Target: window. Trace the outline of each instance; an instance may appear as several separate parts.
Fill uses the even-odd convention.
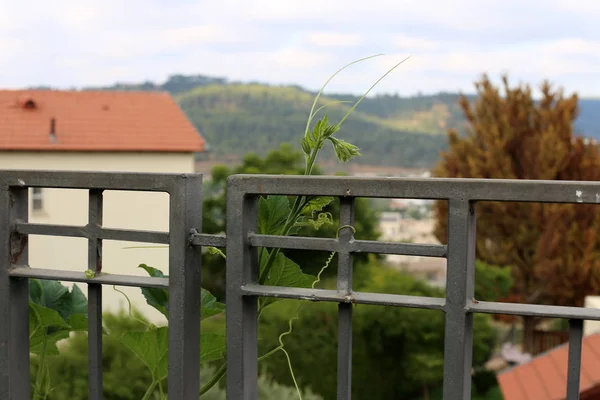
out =
[[[43,202],[42,189],[40,188],[33,188],[32,191],[32,197],[31,195],[32,203],[32,209],[35,211],[39,211],[43,209]]]

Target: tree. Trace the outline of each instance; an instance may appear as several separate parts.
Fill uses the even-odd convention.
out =
[[[529,86],[510,87],[507,77],[503,77],[503,93],[485,76],[475,85],[478,95],[472,104],[463,96],[459,101],[467,121],[465,134],[461,136],[455,131],[449,131],[449,150],[444,153],[433,174],[439,177],[567,180],[600,180],[600,158],[596,145],[573,135],[573,123],[578,113],[578,95],[565,96],[561,90],[554,90],[547,81],[541,85],[541,100],[535,101]],[[581,306],[585,296],[600,290],[600,260],[598,256],[600,213],[594,205],[569,205],[522,203],[481,202],[477,206],[477,257],[490,264],[511,266],[515,280],[511,298],[520,302],[575,306]],[[447,239],[447,203],[437,202],[435,208],[437,221],[436,236],[445,243]],[[524,348],[531,352],[533,332],[539,320],[524,318]]]
[[[297,151],[289,144],[282,144],[278,149],[270,151],[264,158],[252,153],[245,156],[241,165],[231,168],[222,165],[214,167],[212,171],[212,180],[206,184],[204,190],[203,217],[203,229],[205,233],[217,234],[225,232],[226,183],[227,177],[232,174],[272,174],[299,175],[303,173],[304,167],[303,153]],[[377,230],[378,224],[377,213],[371,208],[368,199],[357,199],[355,207],[355,237],[366,240],[378,238],[379,234]],[[203,268],[206,272],[203,277],[203,286],[216,296],[222,298],[224,291],[224,260],[212,256],[203,258]],[[329,253],[299,250],[286,250],[285,254],[299,265],[306,274],[316,275],[329,257]],[[301,236],[335,237],[339,226],[337,219],[339,212],[339,201],[335,200],[322,211],[331,213],[334,218],[333,224],[323,226],[316,231],[312,228],[302,228],[297,234]],[[356,265],[362,265],[368,261],[368,253],[354,256]],[[336,272],[336,267],[327,269],[323,276],[327,277]],[[314,176],[322,173],[316,166],[313,171]],[[330,265],[337,266],[335,258]],[[359,279],[360,273],[354,278]]]

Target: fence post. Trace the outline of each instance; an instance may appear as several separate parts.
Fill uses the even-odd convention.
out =
[[[202,175],[182,175],[170,193],[169,272],[169,302],[168,306],[169,324],[169,367],[168,384],[169,398],[185,400],[198,399],[200,386],[199,379],[200,334],[201,262],[201,247],[191,245],[190,235],[193,230],[201,232],[202,216]]]
[[[3,181],[0,190],[0,241],[2,248],[0,255],[0,317],[3,321],[0,325],[0,398],[11,400],[27,399],[31,397],[30,380],[29,335],[29,279],[15,279],[9,277],[9,268],[14,264],[28,264],[28,253],[27,236],[15,234],[13,230],[14,225],[17,220],[26,222],[28,218],[28,188],[8,188]]]
[[[351,400],[352,374],[352,319],[353,303],[338,303],[338,335],[337,380],[337,400]],[[354,211],[354,206],[355,202],[354,198],[340,198],[340,227],[342,227],[339,233],[340,250],[338,253],[338,265],[337,288],[338,292],[348,296],[352,293],[353,258],[348,248],[348,244],[353,237]]]
[[[10,205],[9,192],[2,181],[3,187],[0,188],[0,243],[1,247],[0,256],[0,320],[7,321],[10,314],[10,278],[8,274],[8,269],[10,266],[10,236],[9,219]],[[10,371],[9,360],[10,332],[10,323],[2,323],[0,326],[0,398],[5,399],[9,398]]]
[[[102,285],[90,283],[88,286],[88,390],[89,400],[103,400],[102,348]],[[102,190],[94,189],[89,189],[88,224],[89,228],[88,247],[88,269],[100,274],[102,265],[102,239],[98,238],[98,233],[103,223],[103,197]]]
[[[448,213],[448,250],[447,269],[445,334],[443,396],[444,400],[470,400],[471,394],[472,345],[473,333],[473,314],[466,311],[467,299],[472,299],[474,295],[475,228],[476,224],[474,205],[467,199],[450,199]]]
[[[256,232],[258,217],[258,197],[246,198],[243,192],[236,187],[234,180],[229,180],[227,195],[227,267],[226,271],[227,281],[226,297],[227,301],[227,399],[234,400],[257,400],[258,361],[257,336],[257,298],[253,296],[244,296],[242,289],[243,284],[258,282],[258,270],[256,250],[249,245],[247,235],[249,231]]]

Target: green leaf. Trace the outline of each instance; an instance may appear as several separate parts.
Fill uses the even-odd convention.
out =
[[[267,196],[269,197],[259,199],[259,233],[274,235],[281,234],[281,231],[290,212],[290,207],[288,198],[285,196]]]
[[[315,279],[313,275],[304,274],[299,266],[289,258],[285,257],[282,253],[278,253],[276,256],[270,271],[263,285],[290,287],[310,288]],[[283,299],[271,298],[261,298],[260,303],[263,308]],[[268,257],[268,251],[264,251],[261,257],[261,272],[266,264],[266,260]]]
[[[74,284],[71,291],[65,286],[58,281],[50,280],[42,280],[32,279],[30,282],[30,300],[34,303],[57,311],[64,320],[68,320],[71,315],[78,314],[87,315],[87,299],[78,286]]]
[[[59,281],[51,280],[38,280],[41,288],[41,295],[37,304],[55,310],[65,319],[66,310],[70,308],[71,301],[68,288],[60,283]]]
[[[323,131],[323,137],[326,138],[330,137],[338,131],[339,131],[340,127],[339,125],[327,125]]]
[[[309,154],[311,153],[312,147],[312,142],[313,141],[306,137],[301,140],[301,145],[304,153],[308,155]]]
[[[304,215],[311,215],[315,212],[319,212],[333,201],[335,197],[311,197],[307,203],[303,208],[301,214]]]
[[[169,296],[167,290],[162,288],[141,288],[142,293],[146,300],[147,304],[148,304],[160,312],[166,317],[168,318],[168,302]],[[142,264],[138,267],[143,269],[152,277],[166,277],[160,270],[149,266],[145,264]]]
[[[35,329],[53,327],[65,328],[69,328],[69,326],[60,315],[56,310],[52,309],[33,303],[29,303],[30,315],[30,322],[32,321],[31,318],[33,318],[34,326]]]
[[[332,142],[337,157],[340,162],[346,162],[352,159],[353,157],[361,155],[358,147],[342,140],[331,136],[327,138]]]
[[[30,279],[29,287],[29,291],[30,301],[37,304],[43,304],[42,301],[43,291],[42,286],[40,280],[36,279]]]
[[[169,294],[166,289],[158,288],[142,288],[142,292],[148,304],[156,309],[168,318],[168,310]],[[219,314],[225,311],[225,304],[218,302],[216,299],[208,290],[201,288],[201,318],[202,320]],[[159,270],[142,263],[139,267],[145,270],[151,277],[168,277]]]
[[[319,142],[321,137],[322,137],[325,130],[328,125],[328,116],[324,114],[324,117],[316,122],[311,135],[315,143]]]
[[[59,330],[52,333],[48,333],[45,338],[42,330],[40,330],[30,337],[30,352],[37,355],[41,355],[44,350],[44,344],[43,346],[44,339],[48,340],[47,341],[45,349],[45,355],[58,355],[59,351],[56,343],[61,340],[69,338],[69,330]]]
[[[67,321],[72,331],[87,331],[88,327],[88,319],[85,315],[81,314],[72,314]]]
[[[166,277],[161,270],[155,268],[147,265],[145,264],[141,264],[137,267],[144,269],[151,277],[158,277],[163,278],[161,277]]]
[[[69,337],[70,325],[68,325],[56,310],[52,309],[30,302],[29,305],[29,334],[30,352],[37,354],[41,354],[44,350],[44,340],[47,341],[45,349],[45,354],[58,354],[58,349],[55,342]]]
[[[71,290],[71,302],[70,315],[78,314],[82,314],[87,315],[87,303],[88,305],[87,299],[79,287],[75,283]]]
[[[226,308],[225,304],[218,302],[216,298],[207,290],[201,287],[201,320],[220,314],[224,312]]]
[[[142,360],[149,369],[156,380],[162,380],[166,378],[168,373],[168,327],[161,327],[141,332],[126,332],[121,336],[120,341]],[[226,335],[219,333],[202,333],[200,337],[200,359],[202,363],[207,363],[225,358],[226,348]]]
[[[120,341],[126,346],[148,367],[152,374],[154,380],[161,381],[167,377],[168,373],[168,327],[160,327],[141,332],[126,332],[121,336]]]
[[[225,357],[226,347],[226,335],[222,334],[210,333],[202,333],[200,339],[200,357],[201,363],[205,363],[222,359]]]

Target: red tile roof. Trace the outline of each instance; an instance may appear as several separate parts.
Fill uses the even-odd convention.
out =
[[[566,398],[567,376],[568,344],[564,344],[534,358],[529,362],[509,369],[498,374],[498,380],[505,400],[562,400]],[[597,399],[600,382],[600,333],[584,337],[582,345],[582,355],[580,385],[581,399]]]
[[[27,90],[0,90],[0,150],[43,151],[88,151],[197,152],[204,150],[204,140],[168,93],[158,92],[74,91]],[[51,137],[52,119],[55,127],[55,141]]]

